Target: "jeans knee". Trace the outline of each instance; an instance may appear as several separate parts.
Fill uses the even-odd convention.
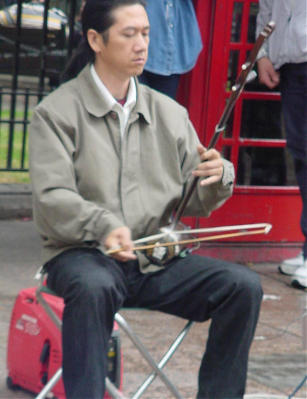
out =
[[[246,304],[250,303],[251,304],[258,305],[262,302],[263,291],[261,281],[259,275],[255,272],[245,268],[239,275],[236,279],[236,287],[237,291],[242,299]]]
[[[116,288],[116,284],[112,281],[101,281],[96,279],[90,278],[83,278],[82,280],[76,281],[73,283],[71,288],[70,303],[73,302],[82,304],[82,307],[87,306],[99,305],[101,307],[106,306],[111,309],[117,301],[118,294],[118,290]]]

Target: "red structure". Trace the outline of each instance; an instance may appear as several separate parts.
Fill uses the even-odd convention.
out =
[[[257,80],[246,86],[236,105],[225,132],[219,141],[218,148],[226,158],[232,161],[236,170],[236,178],[234,194],[221,209],[214,212],[209,219],[201,218],[196,222],[203,227],[208,226],[268,222],[274,226],[268,236],[261,235],[242,238],[230,243],[209,245],[206,252],[215,253],[219,248],[219,256],[230,257],[237,260],[269,260],[276,261],[296,253],[303,239],[299,224],[301,208],[301,201],[294,175],[292,160],[286,148],[285,135],[281,119],[280,96],[279,91],[273,92],[260,85]],[[195,0],[195,6],[204,44],[204,48],[193,71],[182,79],[179,99],[189,110],[190,116],[203,144],[208,144],[221,115],[231,87],[239,73],[239,69],[246,59],[255,39],[256,18],[258,10],[258,0],[215,0],[207,1]]]

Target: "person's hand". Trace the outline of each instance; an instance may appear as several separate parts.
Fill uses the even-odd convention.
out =
[[[203,145],[198,145],[197,149],[200,156],[201,163],[196,167],[198,168],[191,173],[196,177],[203,178],[200,183],[201,186],[206,186],[213,183],[217,182],[221,180],[223,175],[223,163],[222,158],[220,154],[217,150],[213,149],[207,150]]]
[[[268,88],[272,89],[278,85],[280,80],[280,78],[279,73],[275,70],[273,65],[269,58],[265,57],[263,57],[257,62],[258,68],[259,82],[266,85]]]
[[[108,235],[104,243],[105,248],[108,250],[112,249],[123,248],[123,250],[119,252],[112,255],[111,256],[118,261],[125,262],[129,260],[136,260],[136,255],[132,252],[133,244],[131,237],[131,233],[129,228],[125,226],[114,229],[109,235]]]

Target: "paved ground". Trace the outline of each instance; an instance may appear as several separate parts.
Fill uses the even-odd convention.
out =
[[[259,264],[250,266],[261,275],[265,294],[255,339],[251,349],[247,390],[247,398],[288,398],[303,379],[306,373],[307,337],[307,311],[306,292],[290,287],[288,278],[277,273],[277,267],[273,264]],[[9,391],[6,386],[6,358],[7,338],[11,313],[16,296],[21,289],[34,286],[33,276],[39,264],[39,253],[40,243],[32,222],[32,220],[0,220],[0,268],[1,272],[0,287],[0,399],[21,399],[34,398],[31,394],[21,391]],[[186,340],[167,367],[168,374],[176,381],[184,399],[191,399],[195,397],[196,378],[202,350],[205,345],[209,324],[195,324]],[[144,341],[151,349],[154,357],[159,357],[171,337],[175,335],[183,324],[182,320],[159,313],[144,311],[125,311],[123,313],[141,335]],[[124,390],[127,394],[132,391],[134,385],[141,379],[146,366],[122,334],[122,347],[124,358]],[[157,379],[144,396],[144,399],[170,399],[171,397]],[[306,384],[295,394],[296,398],[307,398],[307,385]]]

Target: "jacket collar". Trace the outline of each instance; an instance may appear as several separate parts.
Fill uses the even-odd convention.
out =
[[[143,85],[139,84],[138,80],[139,79],[135,78],[136,88],[136,104],[133,110],[133,112],[135,112],[142,115],[145,121],[149,124],[151,124],[151,115],[149,106],[151,101],[149,93],[149,88]]]
[[[89,63],[80,73],[77,78],[77,82],[78,86],[84,106],[88,112],[94,116],[99,117],[103,117],[111,111],[109,103],[102,97],[100,92],[91,74],[90,69]],[[149,109],[148,94],[146,88],[139,84],[137,78],[135,78],[136,88],[136,105],[132,110],[131,114],[138,114],[142,115],[146,122],[149,124],[151,123],[151,118]]]

